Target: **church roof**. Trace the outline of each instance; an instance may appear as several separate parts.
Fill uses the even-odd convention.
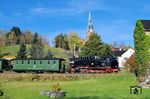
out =
[[[87,37],[88,37],[95,32],[94,31],[94,30],[92,22],[91,12],[89,12],[88,22],[87,31]]]

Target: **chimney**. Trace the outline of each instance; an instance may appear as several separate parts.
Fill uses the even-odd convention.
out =
[[[122,51],[122,48],[119,48],[119,51]]]

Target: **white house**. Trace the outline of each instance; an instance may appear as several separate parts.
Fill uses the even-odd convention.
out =
[[[115,56],[117,56],[118,60],[118,64],[120,69],[123,69],[124,67],[125,62],[130,58],[135,51],[131,48],[127,49],[129,50],[122,50],[116,51],[112,51]]]

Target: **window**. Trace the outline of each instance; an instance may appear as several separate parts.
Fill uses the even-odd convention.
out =
[[[127,61],[127,57],[124,57],[124,60]]]
[[[57,63],[55,62],[57,61],[53,61],[53,64]]]
[[[42,61],[40,61],[40,64],[42,64]]]
[[[28,64],[30,64],[30,61],[28,61]]]
[[[16,59],[16,64],[18,64],[18,61]]]
[[[48,64],[50,64],[50,61],[48,61]]]
[[[34,64],[36,64],[36,61],[34,61]]]
[[[24,64],[24,61],[22,61],[22,64]]]

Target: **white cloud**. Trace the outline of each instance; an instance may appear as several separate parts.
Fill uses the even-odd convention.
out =
[[[55,14],[68,13],[72,14],[71,11],[72,13],[74,9],[69,9],[63,8],[61,9],[57,8],[55,9],[43,7],[39,7],[37,8],[33,8],[30,10],[38,14],[52,14],[50,13]]]
[[[21,16],[23,14],[20,12],[18,12],[14,15],[17,16]]]
[[[52,14],[50,13],[55,14],[60,14],[71,15],[80,14],[84,12],[86,12],[90,10],[105,10],[107,9],[102,2],[103,1],[97,0],[87,0],[89,1],[85,0],[75,0],[70,2],[69,2],[62,7],[64,8],[59,8],[43,7],[39,7],[31,8],[31,11],[38,14]]]
[[[90,10],[106,10],[107,9],[104,5],[102,1],[103,0],[75,0],[71,2],[70,1],[70,6],[71,6],[77,10],[75,11],[82,12],[80,13],[85,12],[86,12]]]

